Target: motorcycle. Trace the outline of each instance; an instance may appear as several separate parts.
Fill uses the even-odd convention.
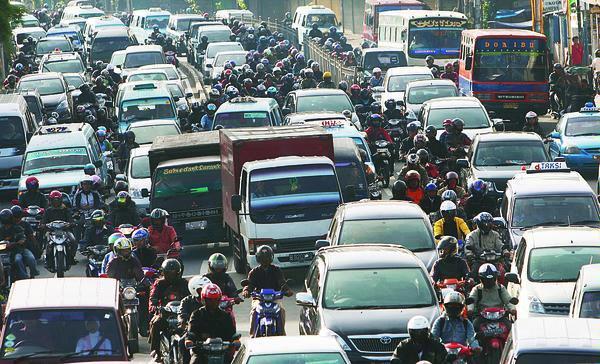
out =
[[[103,245],[98,245],[94,246],[88,247],[81,252],[88,260],[86,268],[86,277],[99,277],[101,273],[101,269],[104,257],[110,250],[109,246]]]
[[[140,304],[140,300],[138,297],[138,292],[140,284],[134,279],[120,279],[120,285],[122,302],[124,309],[124,316],[123,318],[127,327],[127,337],[129,350],[131,354],[139,352],[139,341],[138,337],[140,320],[138,308]]]
[[[57,220],[47,224],[46,227],[49,231],[47,241],[48,248],[53,251],[54,271],[58,278],[63,278],[65,271],[70,270],[69,258],[68,260],[69,240],[67,230],[70,224],[64,221]],[[46,260],[50,257],[46,256]],[[51,266],[50,264],[46,264],[47,266]]]
[[[471,363],[471,358],[473,355],[473,350],[469,347],[456,342],[451,342],[444,344],[447,352],[446,362],[453,364],[464,364]]]
[[[235,327],[236,322],[235,313],[234,315],[233,307],[236,303],[237,305],[235,298],[231,298],[225,295],[222,295],[219,305],[220,309],[230,314]],[[237,293],[238,294],[242,292],[241,288]]]
[[[78,240],[83,240],[86,229],[90,227],[92,223],[91,220],[91,215],[94,210],[92,208],[87,210],[80,210],[75,213],[73,217],[75,222],[77,221],[75,229],[75,235]]]
[[[480,312],[480,316],[484,319],[482,324],[477,328],[474,329],[479,333],[478,338],[483,349],[482,362],[485,363],[494,364],[499,363],[501,354],[507,339],[510,329],[505,323],[500,321],[507,316],[507,311],[502,308],[492,307],[494,308],[485,308]]]
[[[251,334],[251,337],[282,336],[283,334],[283,326],[280,307],[276,300],[281,300],[284,296],[284,292],[271,289],[261,289],[260,292],[252,292],[251,294],[252,298],[260,301],[253,314],[252,319],[254,330]],[[241,285],[245,287],[249,284],[249,280],[245,279],[241,281]]]
[[[25,215],[22,220],[29,224],[32,229],[33,229],[35,238],[39,245],[33,252],[36,258],[40,258],[41,254],[45,247],[44,239],[43,238],[43,234],[40,228],[43,215],[45,211],[44,209],[38,206],[33,205],[28,207],[24,209]]]
[[[406,120],[398,119],[390,119],[384,128],[392,138],[394,142],[394,156],[395,160],[400,160],[400,148],[402,141],[407,135],[405,130],[406,126]]]
[[[6,292],[2,292],[1,296],[7,297],[8,293],[13,282],[12,267],[12,261],[10,257],[10,253],[8,250],[9,241],[0,241],[0,260],[2,263],[4,269],[5,281],[6,282],[5,287]]]
[[[165,306],[161,308],[161,313],[160,313],[167,322],[168,326],[166,330],[161,331],[160,338],[160,349],[164,364],[174,364],[179,362],[178,339],[175,334],[178,329],[178,320],[177,318],[181,301],[171,301]]]
[[[168,64],[171,64],[177,67],[179,66],[179,63],[176,56],[176,52],[172,51],[167,51],[165,52],[164,53],[165,57]]]
[[[391,143],[385,140],[378,140],[374,142],[375,150],[373,154],[373,160],[379,178],[382,182],[383,187],[386,188],[389,186],[390,178],[393,173],[393,166],[392,155],[390,151]]]
[[[480,262],[493,264],[496,268],[498,272],[498,284],[506,285],[505,278],[504,276],[506,272],[505,266],[503,261],[503,257],[502,253],[496,251],[490,250],[484,250],[480,255],[478,259]]]
[[[209,364],[222,364],[226,363],[226,353],[237,350],[240,346],[239,339],[242,335],[235,334],[232,342],[224,341],[220,338],[209,338],[202,342],[194,342],[190,340],[185,341],[186,349],[193,349],[195,348],[201,352],[205,357],[204,363]]]
[[[115,228],[115,232],[123,234],[123,235],[129,239],[130,239],[132,234],[137,228],[137,227],[130,224],[122,224]]]

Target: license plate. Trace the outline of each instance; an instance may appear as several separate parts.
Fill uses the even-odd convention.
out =
[[[296,263],[312,261],[313,257],[314,257],[314,253],[310,252],[306,253],[297,253],[291,254],[288,256],[291,263]]]
[[[126,306],[138,306],[139,304],[139,299],[137,298],[130,300],[123,299],[123,305]]]
[[[377,151],[379,153],[387,153],[388,151],[388,149],[384,148],[378,148]]]
[[[187,222],[185,225],[186,230],[191,230],[206,229],[207,225],[207,221],[205,220],[201,220],[203,221],[199,221]]]
[[[504,109],[517,109],[519,106],[519,104],[517,103],[504,103],[503,106]]]

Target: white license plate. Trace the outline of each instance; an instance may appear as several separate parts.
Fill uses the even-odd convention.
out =
[[[377,151],[379,153],[387,153],[388,151],[388,149],[386,148],[378,148]]]
[[[203,221],[199,221],[187,222],[185,225],[186,230],[193,230],[202,229],[206,229],[207,225],[207,221],[205,220],[201,220]]]
[[[289,259],[290,263],[296,263],[312,261],[313,257],[314,257],[314,253],[310,252],[308,253],[297,253],[291,254],[289,255]]]

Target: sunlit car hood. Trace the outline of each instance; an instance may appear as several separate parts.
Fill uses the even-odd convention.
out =
[[[61,172],[53,172],[36,174],[35,176],[39,181],[40,189],[44,189],[57,187],[72,186],[77,185],[81,179],[84,175],[83,168],[79,170],[73,170]],[[21,191],[25,190],[25,181],[28,176],[22,176],[19,185],[19,190]]]

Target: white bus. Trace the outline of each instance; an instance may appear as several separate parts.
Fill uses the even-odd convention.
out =
[[[424,65],[426,56],[430,55],[434,57],[438,66],[443,66],[444,60],[449,62],[458,59],[461,40],[461,33],[466,27],[467,19],[465,15],[459,12],[427,10],[399,10],[380,13],[378,33],[378,46],[383,48],[388,47],[400,48],[405,52],[408,65]]]

